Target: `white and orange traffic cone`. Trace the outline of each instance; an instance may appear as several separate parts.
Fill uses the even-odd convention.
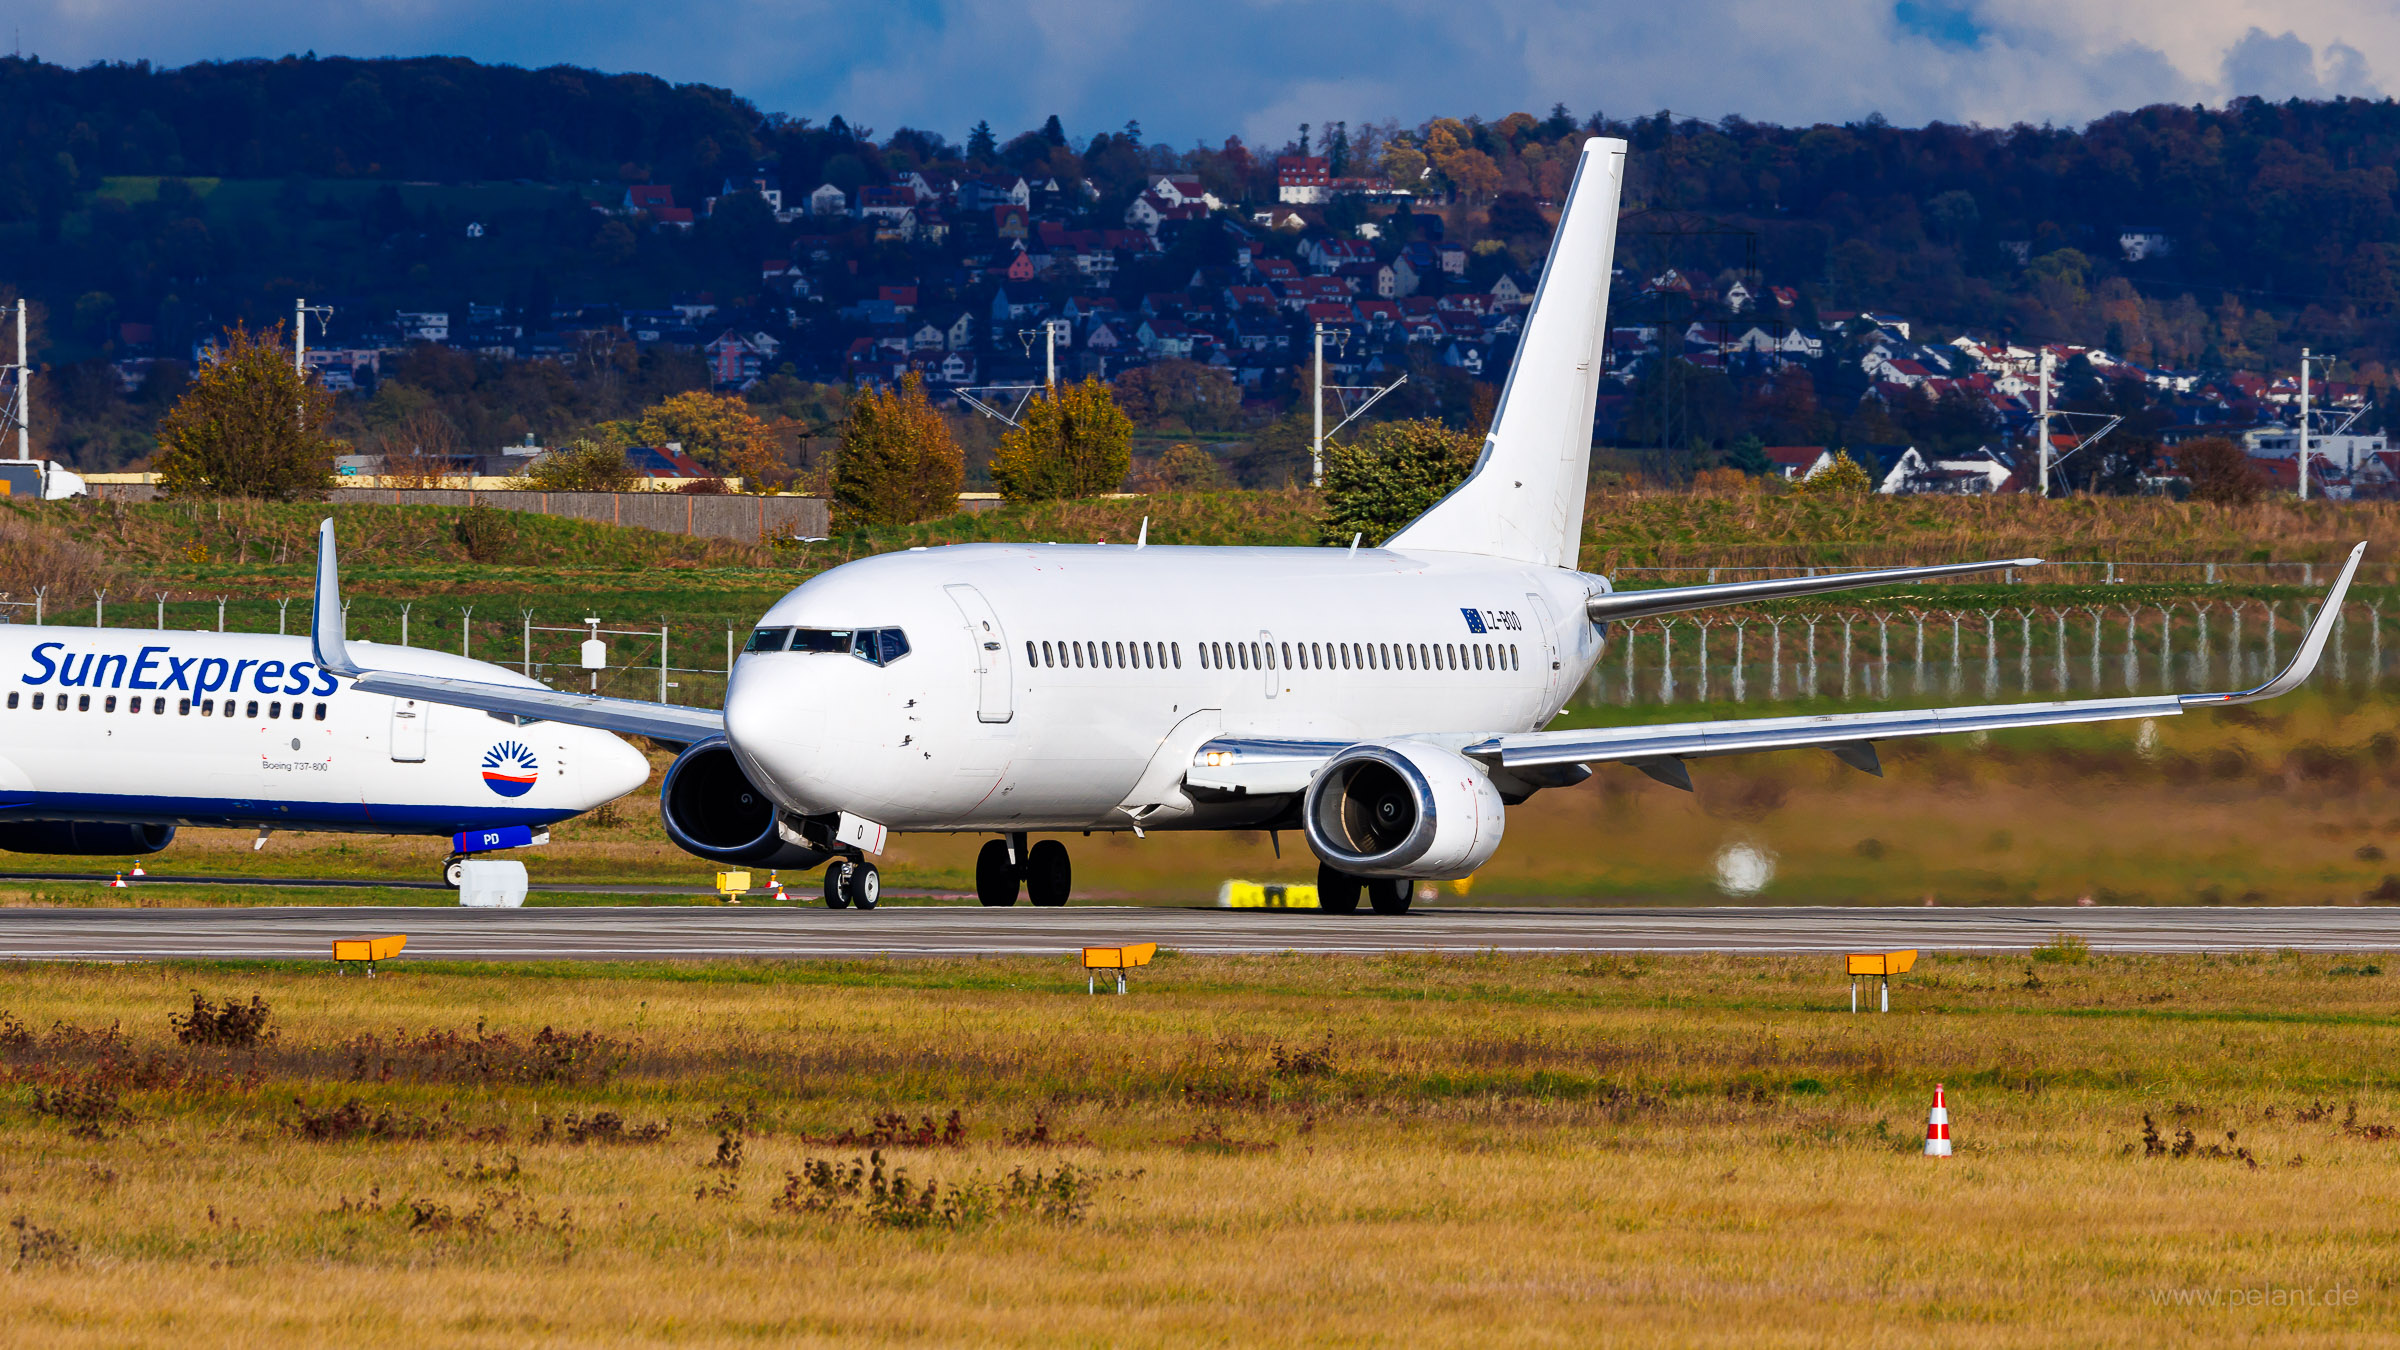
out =
[[[147,876],[146,871],[137,863],[131,871],[130,876],[134,878],[142,878]]]
[[[128,884],[123,873],[116,873],[113,877],[111,882],[107,884],[109,888],[128,888]]]
[[[788,902],[788,896],[782,883],[777,878],[773,883],[773,899],[778,902]]]
[[[1935,1099],[1930,1111],[1924,1154],[1929,1157],[1948,1157],[1953,1156],[1949,1121],[1943,1085],[1937,1083]]]

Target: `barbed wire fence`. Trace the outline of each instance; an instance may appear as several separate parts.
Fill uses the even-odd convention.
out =
[[[1912,697],[2006,699],[2154,692],[2199,692],[2247,688],[2270,678],[2297,649],[2321,602],[2237,600],[1941,608],[1843,607],[1795,614],[1682,616],[1613,624],[1577,700],[1587,706],[1826,699],[1881,701]],[[2343,605],[2311,684],[2364,691],[2390,687],[2393,677],[2379,601]]]

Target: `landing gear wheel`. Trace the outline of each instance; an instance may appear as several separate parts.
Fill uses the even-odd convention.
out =
[[[1368,880],[1366,886],[1368,899],[1374,913],[1388,915],[1406,914],[1409,910],[1415,887],[1414,881],[1406,878]]]
[[[1038,907],[1059,907],[1067,904],[1072,884],[1071,865],[1066,847],[1057,840],[1047,839],[1033,844],[1027,853],[1025,871],[1026,890],[1031,903]]]
[[[838,910],[848,908],[851,903],[849,893],[849,875],[855,866],[850,859],[838,857],[828,862],[824,875],[824,902],[827,908]]]
[[[843,890],[852,907],[861,910],[874,910],[879,903],[880,889],[879,871],[873,864],[861,862],[851,867],[844,883]]]
[[[1359,904],[1363,879],[1321,863],[1317,876],[1318,906],[1321,912],[1339,914],[1355,914]]]
[[[988,907],[1011,907],[1018,902],[1022,879],[1018,865],[1011,860],[1006,841],[995,839],[986,842],[978,853],[975,872],[976,891],[981,904]]]
[[[455,855],[445,860],[442,872],[444,883],[454,889],[464,884],[464,857]]]

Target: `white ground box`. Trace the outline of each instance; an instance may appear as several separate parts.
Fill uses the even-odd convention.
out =
[[[462,864],[462,878],[459,890],[459,903],[465,907],[515,908],[523,906],[528,890],[528,874],[523,862],[508,860],[468,860]]]

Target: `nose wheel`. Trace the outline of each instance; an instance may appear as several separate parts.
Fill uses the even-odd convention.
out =
[[[442,872],[444,883],[453,888],[463,885],[464,875],[463,867],[466,857],[459,855],[452,855],[444,861]]]
[[[824,900],[827,908],[836,910],[850,908],[869,910],[877,908],[880,896],[880,877],[878,869],[871,863],[847,858],[836,858],[827,864],[824,880]]]

